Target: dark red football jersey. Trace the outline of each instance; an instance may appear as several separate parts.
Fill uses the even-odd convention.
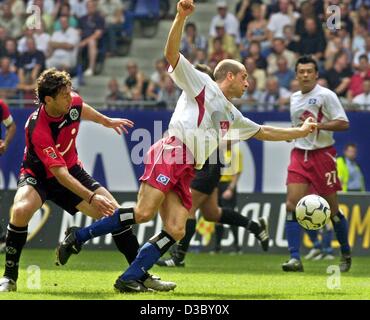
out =
[[[72,97],[72,102],[68,113],[62,117],[56,118],[49,116],[45,110],[45,106],[41,105],[36,111],[31,114],[25,126],[25,134],[26,146],[21,170],[21,174],[27,172],[41,178],[49,178],[53,176],[49,169],[53,167],[66,166],[68,169],[79,163],[78,154],[76,148],[76,140],[79,129],[80,122],[83,104],[82,98],[76,93],[71,93]]]

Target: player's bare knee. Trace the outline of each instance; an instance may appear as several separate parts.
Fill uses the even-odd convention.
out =
[[[184,227],[176,226],[170,226],[172,227],[167,227],[166,230],[171,237],[175,240],[178,241],[182,239],[185,235],[185,229]]]
[[[153,219],[155,215],[155,214],[156,213],[151,210],[145,209],[135,208],[135,220],[138,224],[147,222]]]
[[[27,225],[29,221],[32,216],[33,212],[30,212],[28,206],[23,203],[19,202],[21,203],[16,203],[13,205],[11,217],[11,223],[16,224],[14,225],[20,226]]]

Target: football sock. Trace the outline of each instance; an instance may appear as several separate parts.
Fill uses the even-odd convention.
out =
[[[331,228],[327,228],[325,227],[323,231],[323,233],[322,237],[323,237],[322,241],[322,245],[324,253],[329,254],[333,254],[333,247],[332,249],[331,244],[333,237],[333,231]]]
[[[17,281],[18,276],[19,262],[22,250],[26,242],[28,233],[28,226],[22,227],[13,226],[10,222],[7,228],[6,245],[6,260],[4,276],[13,280]]]
[[[117,232],[119,230],[123,227],[127,227],[135,223],[134,212],[134,208],[119,208],[115,210],[113,215],[101,219],[96,221],[89,226],[77,230],[76,234],[76,238],[79,243],[83,243],[93,238],[111,233]]]
[[[195,233],[196,229],[196,219],[193,219],[189,218],[186,223],[185,231],[185,235],[179,242],[174,252],[174,253],[178,258],[183,259],[184,259],[186,252],[187,252],[192,238]]]
[[[348,241],[348,223],[346,219],[343,214],[339,211],[338,212],[338,213],[331,218],[332,222],[333,222],[334,230],[336,234],[337,239],[341,246],[341,251],[342,255],[349,255],[350,253],[350,247]]]
[[[297,221],[296,218],[294,210],[293,212],[287,212],[286,223],[285,228],[288,244],[288,249],[290,253],[291,258],[294,258],[300,260],[300,255],[299,251],[301,242],[301,227]]]
[[[221,249],[221,243],[224,231],[224,228],[222,224],[216,224],[215,229],[215,239],[216,241],[215,246],[215,250],[218,251]]]
[[[125,227],[120,230],[113,233],[112,232],[113,239],[118,249],[125,257],[128,263],[131,264],[135,259],[138,253],[139,249],[139,244],[137,238],[134,234],[132,230],[132,227]]]
[[[310,239],[313,244],[313,248],[322,250],[322,246],[321,243],[318,238],[318,231],[316,230],[306,230],[307,233]]]
[[[231,225],[238,226],[246,228],[250,231],[255,234],[258,234],[260,231],[260,225],[257,223],[247,218],[235,211],[229,208],[222,208],[220,220],[218,221],[219,223]]]
[[[163,230],[158,234],[156,235],[143,245],[138,254],[136,258],[129,267],[120,277],[120,279],[125,281],[130,280],[137,280],[142,278],[146,273],[155,263],[176,241],[166,232]]]

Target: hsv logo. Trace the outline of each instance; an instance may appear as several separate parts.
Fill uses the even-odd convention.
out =
[[[156,181],[166,186],[169,183],[170,179],[170,178],[162,174],[159,174],[157,178],[156,177]]]
[[[230,122],[228,121],[220,121],[220,125],[221,131],[222,136],[224,136],[227,132],[228,131],[230,126]]]
[[[317,99],[315,98],[310,98],[308,102],[309,105],[316,104],[317,103]]]
[[[50,157],[50,158],[55,159],[57,158],[57,155],[54,149],[52,148],[54,147],[48,147],[44,149],[43,148],[43,153]]]

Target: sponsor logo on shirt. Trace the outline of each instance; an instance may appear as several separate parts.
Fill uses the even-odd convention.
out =
[[[311,117],[315,118],[314,114],[307,110],[305,110],[299,118],[303,123],[307,118]]]
[[[159,174],[157,178],[156,177],[156,181],[166,186],[169,183],[170,179],[170,178],[162,174]]]
[[[73,121],[77,120],[79,116],[79,111],[77,109],[73,108],[74,109],[71,109],[69,113],[70,117]]]
[[[228,121],[220,121],[220,125],[221,131],[222,136],[224,136],[227,132],[228,131],[230,126],[230,122]]]
[[[57,155],[53,147],[49,146],[51,147],[48,147],[44,149],[43,148],[43,153],[47,156],[53,159],[56,159],[57,157]]]

